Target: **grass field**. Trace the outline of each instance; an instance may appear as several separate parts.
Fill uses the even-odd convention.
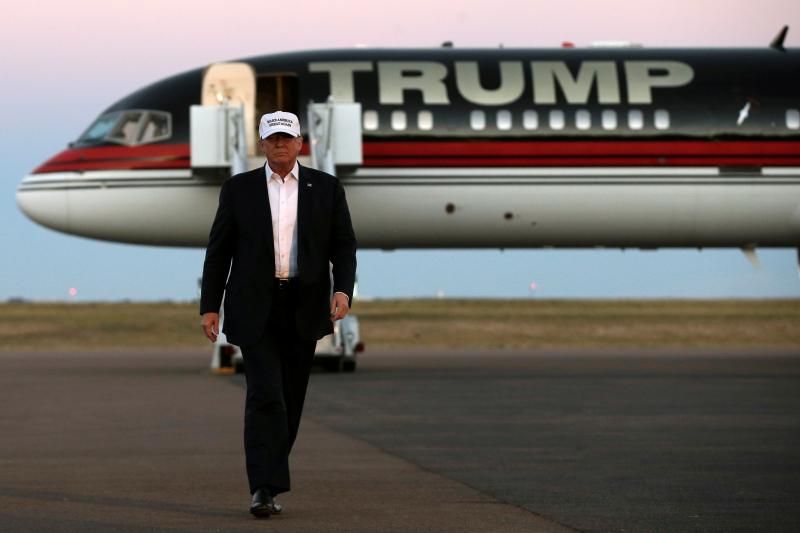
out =
[[[650,347],[800,347],[800,300],[442,300],[386,300],[357,302],[354,311],[360,320],[362,337],[368,348],[404,348],[408,347],[467,348]],[[0,349],[49,349],[157,347],[208,348],[209,344],[201,332],[197,304],[188,303],[0,303]]]

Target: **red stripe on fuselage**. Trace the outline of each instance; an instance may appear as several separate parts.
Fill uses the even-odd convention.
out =
[[[70,162],[79,160],[83,161],[142,158],[190,157],[190,144],[152,144],[137,146],[110,146],[87,148],[78,148],[68,149],[50,159],[44,164]]]
[[[800,158],[780,157],[708,158],[698,157],[625,157],[535,158],[504,157],[500,158],[482,157],[458,158],[459,157],[443,158],[430,157],[420,158],[376,158],[364,159],[363,167],[418,167],[422,168],[433,167],[574,167],[591,166],[595,167],[654,166],[705,166],[709,167],[730,166],[800,166]]]
[[[190,163],[187,158],[186,160],[154,160],[130,161],[104,161],[58,164],[49,164],[38,168],[33,172],[34,174],[55,172],[76,172],[100,170],[136,170],[159,169],[186,169],[190,168]]]
[[[191,148],[189,144],[160,144],[158,145],[146,145],[133,147],[119,146],[67,149],[48,160],[31,173],[35,174],[53,172],[97,170],[124,170],[170,168],[191,168]],[[300,155],[306,155],[310,154],[308,146],[304,144],[301,150]]]
[[[367,142],[363,144],[364,167],[483,167],[502,166],[506,167],[608,166],[775,166],[800,165],[800,142],[784,141],[475,141],[460,141]]]
[[[121,146],[67,149],[53,157],[33,171],[34,174],[52,172],[94,170],[120,170],[166,168],[190,168],[190,146],[186,144],[161,144],[159,145],[146,145],[133,147]]]
[[[364,167],[429,167],[554,166],[733,166],[800,165],[800,142],[791,141],[509,141],[369,141],[363,143]],[[170,168],[190,168],[190,144],[162,144],[133,147],[120,146],[68,149],[55,156],[33,171],[33,173],[96,170],[124,170]],[[303,145],[302,155],[308,154],[307,145]]]
[[[487,156],[492,157],[581,156],[704,156],[725,155],[730,156],[753,155],[785,155],[800,156],[800,142],[796,141],[541,141],[537,140],[521,141],[465,141],[364,142],[364,158],[384,156],[402,157],[407,156],[423,156],[440,157],[453,156],[472,157]]]

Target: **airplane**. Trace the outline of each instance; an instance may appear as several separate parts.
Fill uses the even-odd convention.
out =
[[[205,66],[158,81],[126,96],[102,112],[76,141],[25,176],[17,190],[18,207],[31,219],[53,230],[102,240],[150,245],[205,247],[221,184],[236,170],[264,165],[256,147],[258,116],[279,109],[300,115],[305,139],[300,163],[323,165],[344,183],[360,248],[590,248],[738,247],[757,265],[756,247],[797,247],[800,252],[800,51],[784,47],[786,27],[764,48],[652,49],[636,46],[534,49],[474,49],[451,46],[425,49],[341,49],[277,53]],[[226,108],[239,113],[209,123],[208,116]]]

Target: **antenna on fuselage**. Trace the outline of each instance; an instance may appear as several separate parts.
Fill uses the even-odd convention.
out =
[[[770,44],[770,47],[780,51],[785,51],[784,42],[786,36],[788,31],[788,25],[784,25],[783,27],[775,37]]]

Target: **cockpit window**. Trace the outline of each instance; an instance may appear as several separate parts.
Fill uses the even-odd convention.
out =
[[[79,141],[86,142],[99,141],[105,138],[109,133],[116,123],[119,117],[119,113],[108,113],[98,118],[79,139]]]
[[[169,113],[156,113],[148,113],[145,118],[142,126],[139,132],[138,141],[139,144],[146,144],[171,137],[171,122]]]
[[[129,146],[141,145],[165,140],[170,138],[172,134],[171,130],[172,122],[171,114],[163,111],[145,110],[129,110],[108,113],[99,117],[75,143],[79,145],[89,145],[101,142],[111,142]]]
[[[112,131],[106,137],[107,140],[118,142],[125,145],[133,145],[137,144],[137,134],[143,113],[139,112],[125,112],[117,121]]]

